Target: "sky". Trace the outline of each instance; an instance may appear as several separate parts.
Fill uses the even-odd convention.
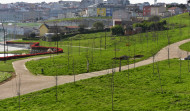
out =
[[[3,3],[1,4],[6,3],[11,3],[20,2],[24,2],[35,3],[44,2],[44,1],[48,3],[49,2],[56,2],[60,0],[0,0],[0,3]],[[170,3],[174,2],[179,3],[185,3],[188,1],[186,0],[156,0],[159,2],[163,2]],[[130,0],[131,3],[137,3],[148,2],[152,4],[154,3],[154,0]],[[80,0],[61,0],[64,1],[82,1]]]

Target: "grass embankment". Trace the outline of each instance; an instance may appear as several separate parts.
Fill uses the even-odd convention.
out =
[[[52,58],[45,59],[37,61],[31,61],[26,64],[27,68],[34,74],[42,74],[41,69],[44,68],[44,75],[56,75],[56,71],[58,75],[65,75],[78,74],[87,72],[87,60],[89,60],[89,72],[91,72],[111,68],[112,66],[113,59],[115,56],[118,57],[125,55],[132,57],[135,55],[144,55],[144,57],[139,59],[135,59],[131,58],[128,63],[132,63],[146,59],[159,51],[159,50],[168,45],[168,38],[169,37],[171,43],[173,43],[189,38],[188,30],[190,29],[189,24],[190,18],[187,14],[183,14],[166,19],[169,23],[170,29],[168,32],[168,36],[167,38],[167,31],[160,31],[145,33],[138,34],[131,36],[121,36],[111,37],[110,34],[112,33],[106,33],[107,37],[106,38],[106,51],[104,48],[105,46],[105,32],[102,32],[94,34],[89,34],[77,35],[77,36],[62,40],[59,44],[59,47],[63,48],[65,53],[64,55],[60,56],[54,58],[54,63]],[[180,25],[180,18],[187,27],[182,28],[178,28],[172,27],[173,24]],[[42,46],[56,46],[53,41],[49,43],[47,42],[40,42]],[[124,60],[120,63],[123,65],[127,65],[128,64],[126,60]],[[81,52],[79,56],[79,48],[76,47],[72,48],[71,45],[74,46],[81,46],[80,50]],[[119,60],[116,61],[116,66],[119,66]],[[91,47],[89,48],[83,48],[85,47]],[[94,49],[98,47],[100,49]],[[73,71],[74,68],[74,73]]]
[[[7,72],[0,72],[0,83],[4,81],[12,76],[12,74]]]
[[[7,60],[5,64],[2,60],[0,63],[0,83],[13,76],[12,75],[11,73],[15,71],[14,70],[12,64],[13,60],[9,60],[8,62]]]
[[[25,59],[30,58],[40,57],[47,56],[49,55],[37,55],[39,56],[34,56],[23,58],[17,59],[7,60],[5,64],[4,61],[1,61],[0,64],[0,82],[1,82],[11,77],[12,77],[12,73],[14,73],[15,72],[12,64],[14,61]]]
[[[16,23],[17,26],[21,26],[32,27],[38,27],[42,24],[40,23]]]
[[[186,43],[180,46],[180,49],[190,52],[190,42]]]
[[[119,72],[114,74],[114,91],[113,96],[114,110],[130,111],[137,110],[137,111],[141,110],[166,111],[170,111],[189,110],[190,108],[189,100],[190,96],[189,93],[190,87],[190,73],[188,70],[188,61],[182,61],[181,74],[181,82],[180,79],[180,65],[179,60],[175,59],[170,61],[171,63],[171,68],[168,67],[168,61],[163,61],[158,64],[160,72],[160,80],[157,71],[157,67],[155,62],[155,72],[153,75],[153,66],[152,64],[134,69],[129,70],[129,80],[128,77],[128,71]],[[97,77],[85,80],[79,81],[75,83],[71,83],[59,86],[58,87],[58,102],[56,102],[55,95],[55,87],[36,92],[22,96],[21,97],[21,110],[39,111],[48,111],[46,110],[57,111],[61,110],[68,111],[86,111],[92,110],[107,111],[111,110],[112,106],[112,94],[111,90],[112,82],[112,74],[109,75]],[[7,99],[0,101],[0,111],[13,111],[18,110],[18,97]],[[162,90],[160,85],[162,85]],[[163,95],[162,93],[163,89]]]
[[[65,18],[59,19],[49,20],[45,22],[55,22],[68,21],[76,21],[74,20],[78,21],[76,20],[89,19],[112,19],[112,17],[81,17],[77,18]]]

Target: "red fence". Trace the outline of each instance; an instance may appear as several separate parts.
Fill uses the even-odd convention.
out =
[[[39,53],[31,54],[17,55],[4,57],[0,57],[0,60],[7,60],[21,58],[26,57],[39,55],[52,54],[59,53],[63,53],[63,49],[55,47],[49,47],[39,46],[39,42],[34,43],[28,42],[14,42],[8,41],[5,43],[10,44],[32,44],[31,47],[33,49],[39,50],[43,49],[41,50],[55,49],[53,52],[49,52]]]

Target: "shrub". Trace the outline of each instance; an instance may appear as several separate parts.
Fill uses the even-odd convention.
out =
[[[101,22],[96,22],[93,24],[93,28],[95,28],[97,30],[103,30],[104,28],[104,24]]]
[[[166,20],[164,20],[157,22],[153,22],[145,21],[141,23],[137,23],[133,24],[133,27],[136,28],[137,27],[141,27],[143,32],[146,32],[148,30],[153,30],[151,29],[158,30],[164,30],[168,29],[164,26],[167,24]]]
[[[113,35],[124,35],[124,30],[122,26],[121,25],[117,25],[111,28],[112,34]]]

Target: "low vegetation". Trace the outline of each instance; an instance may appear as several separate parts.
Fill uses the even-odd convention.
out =
[[[95,34],[81,34],[67,39],[63,39],[63,40],[59,42],[59,47],[63,48],[64,51],[64,55],[58,56],[54,58],[49,58],[37,61],[31,61],[26,63],[27,68],[34,74],[42,74],[41,70],[44,69],[43,75],[67,75],[77,74],[89,72],[97,71],[105,69],[112,68],[113,58],[117,57],[117,58],[125,55],[130,57],[129,61],[125,60],[121,60],[121,64],[122,66],[136,62],[146,59],[150,57],[156,53],[161,49],[169,44],[182,40],[189,38],[188,31],[190,27],[185,27],[180,29],[171,27],[170,30],[160,31],[156,31],[138,34],[130,36],[111,36],[111,32],[102,32]],[[177,19],[184,19],[183,24],[189,25],[189,18],[188,14],[183,14],[180,16],[174,16],[174,21],[176,18],[176,24],[181,22]],[[41,41],[41,46],[57,46],[52,42],[47,42]],[[120,66],[120,62],[118,59],[116,62],[116,67]],[[134,56],[142,56],[142,58],[134,58]],[[166,19],[169,23],[173,23],[173,21]],[[72,71],[74,67],[74,72]]]
[[[51,88],[21,96],[20,101],[21,110],[27,110],[34,111],[38,110],[45,111],[49,110],[53,111],[57,111],[61,110],[68,111],[78,110],[82,111],[91,110],[112,110],[112,80],[114,80],[113,106],[113,110],[130,110],[128,111],[139,110],[170,111],[189,110],[190,106],[189,101],[190,95],[188,95],[189,91],[190,79],[190,75],[188,69],[188,61],[182,61],[181,74],[181,80],[180,77],[180,64],[178,59],[170,60],[171,64],[171,67],[168,66],[168,61],[163,61],[155,64],[155,73],[153,73],[153,64],[152,64],[127,71],[124,71],[119,73],[115,73],[113,77],[111,74],[104,76],[97,77],[85,80],[79,81],[75,83],[71,83],[58,86],[58,100],[56,103],[56,87]],[[18,97],[14,97],[0,101],[0,111],[14,111],[19,109]],[[160,73],[156,72],[158,67]]]
[[[89,19],[112,19],[112,17],[81,17],[77,18],[65,18],[59,19],[49,20],[45,22],[55,22],[68,21],[76,21],[74,20],[78,21],[76,20]]]
[[[190,42],[186,43],[180,46],[180,49],[190,52]]]
[[[0,72],[0,83],[6,80],[12,76],[12,74],[8,72]]]

